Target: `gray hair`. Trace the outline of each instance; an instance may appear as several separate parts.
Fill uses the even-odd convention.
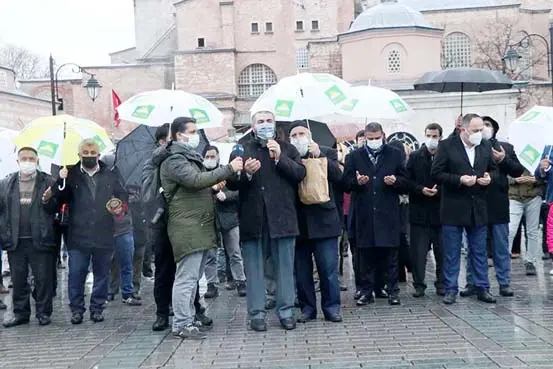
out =
[[[79,153],[86,147],[95,147],[99,154],[100,148],[100,147],[98,143],[92,138],[86,138],[81,141],[78,148]]]
[[[261,111],[256,111],[256,112],[252,114],[252,124],[256,124],[255,123],[257,119],[257,115],[262,114],[269,114],[273,116],[273,120],[275,120],[275,115],[272,111],[266,110],[259,110]]]
[[[477,114],[471,113],[467,113],[469,114],[464,115],[462,119],[462,126],[466,128],[470,123],[473,119],[478,118],[482,118]]]

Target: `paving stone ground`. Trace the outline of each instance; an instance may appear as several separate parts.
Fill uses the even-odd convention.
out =
[[[323,320],[299,325],[295,331],[282,331],[274,314],[270,316],[267,333],[258,333],[248,330],[245,299],[237,297],[235,291],[224,291],[214,302],[208,302],[208,314],[214,318],[215,326],[204,342],[184,341],[173,338],[168,331],[159,333],[150,331],[155,309],[152,294],[152,280],[143,280],[144,305],[140,307],[123,306],[119,297],[105,311],[106,322],[95,324],[88,321],[79,326],[71,326],[68,306],[66,271],[59,272],[64,283],[56,299],[52,325],[40,328],[34,319],[30,325],[8,329],[0,328],[0,368],[73,368],[77,369],[232,368],[334,369],[349,368],[396,369],[553,368],[553,277],[548,276],[552,261],[539,262],[537,277],[526,277],[521,259],[513,262],[512,283],[517,295],[513,298],[498,297],[498,304],[486,305],[472,298],[461,299],[456,305],[445,307],[430,286],[424,299],[411,298],[412,287],[405,283],[401,284],[402,306],[390,308],[386,300],[377,300],[376,304],[361,308],[355,307],[352,289],[342,294],[344,323],[328,323]],[[489,268],[493,294],[499,294],[493,269]],[[433,264],[429,262],[428,281],[432,281]],[[351,287],[351,269],[349,265],[346,277]],[[11,307],[11,297],[3,296],[4,301]],[[0,319],[10,315],[9,311],[0,313]]]

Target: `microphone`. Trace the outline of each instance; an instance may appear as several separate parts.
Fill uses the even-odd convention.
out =
[[[242,144],[235,144],[230,155],[230,160],[232,160],[237,157],[239,157],[243,158],[244,154],[244,148]],[[238,171],[237,173],[238,177],[239,181],[241,177],[241,171]]]

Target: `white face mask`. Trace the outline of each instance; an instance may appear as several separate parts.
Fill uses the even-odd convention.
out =
[[[275,125],[271,123],[262,123],[256,125],[256,136],[260,139],[268,141],[273,139],[275,135]]]
[[[426,142],[425,143],[426,147],[430,150],[436,150],[439,144],[439,139],[431,138],[427,138]]]
[[[296,139],[292,139],[291,141],[292,145],[294,145],[299,152],[301,157],[305,156],[307,154],[310,141],[309,137],[304,136]]]
[[[476,146],[480,145],[480,144],[482,140],[483,136],[482,132],[477,132],[469,135],[469,142]]]
[[[188,141],[187,142],[183,142],[184,145],[189,147],[193,149],[196,149],[199,145],[200,141],[200,137],[199,134],[195,133],[197,134],[193,134],[189,135],[185,134],[183,135],[188,138]]]
[[[203,163],[204,163],[205,168],[209,170],[214,169],[217,165],[217,159],[205,159]]]
[[[382,138],[374,140],[367,139],[366,141],[366,145],[372,150],[378,150],[383,144]]]
[[[30,175],[36,172],[37,168],[37,163],[29,162],[20,162],[19,164],[20,172],[24,175]]]
[[[492,127],[485,126],[483,129],[482,133],[482,137],[487,140],[491,139],[493,136],[493,131]]]

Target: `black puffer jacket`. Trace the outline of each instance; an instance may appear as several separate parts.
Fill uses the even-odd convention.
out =
[[[54,221],[54,216],[59,207],[59,203],[55,197],[46,203],[42,203],[42,196],[49,186],[54,187],[52,178],[44,172],[37,172],[35,188],[33,195],[31,210],[31,229],[33,241],[33,246],[38,250],[55,250],[56,245],[53,227]],[[19,241],[20,206],[19,179],[18,173],[14,173],[0,181],[0,242],[3,250],[12,251],[17,248]]]

